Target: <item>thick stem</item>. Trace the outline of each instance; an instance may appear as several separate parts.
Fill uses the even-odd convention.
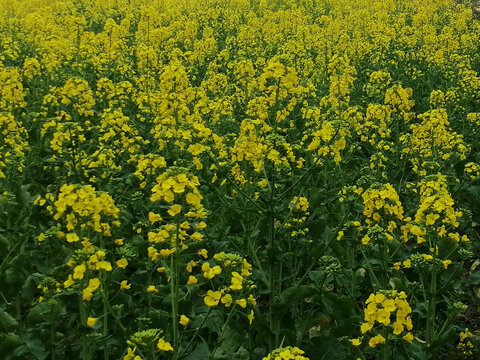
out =
[[[172,359],[176,360],[178,357],[179,331],[178,330],[178,295],[179,291],[178,276],[179,272],[178,265],[179,239],[179,232],[180,228],[178,222],[177,224],[176,230],[175,249],[176,251],[171,255],[170,262],[171,280],[170,278],[171,292],[171,298],[172,318],[173,340],[174,346],[173,355]]]
[[[372,284],[375,291],[379,289],[381,286],[381,285],[377,277],[376,276],[374,271],[368,259],[365,254],[361,245],[360,244],[360,249],[366,263],[367,268],[369,269],[371,278],[376,282],[376,284]]]
[[[103,305],[103,336],[107,338],[108,332],[108,315],[109,311],[108,292],[106,277],[105,271],[101,271],[100,276],[101,286]],[[104,351],[104,359],[109,360],[108,346],[105,346]],[[100,248],[105,250],[105,242],[103,237],[101,237],[100,242]]]
[[[55,341],[55,333],[56,329],[55,322],[53,315],[51,316],[50,333],[50,342],[51,354],[51,358],[52,360],[56,360]]]
[[[428,295],[427,320],[426,329],[426,338],[427,346],[430,346],[434,340],[435,334],[435,323],[436,301],[436,278],[437,278],[436,274],[437,270],[436,263],[436,248],[434,248],[433,256],[432,273],[430,285]]]
[[[103,298],[103,336],[107,337],[108,333],[108,316],[109,310],[108,305],[108,296],[107,287],[104,274],[103,271],[101,275],[102,285],[102,290],[104,295]],[[109,360],[109,354],[108,347],[109,346],[105,345],[104,352],[104,358],[105,360]]]
[[[211,358],[214,358],[214,356],[223,339],[225,332],[227,326],[232,318],[233,315],[235,311],[235,308],[236,304],[234,304],[233,303],[232,308],[227,318],[227,319],[222,327],[221,333],[219,338],[217,344],[213,350],[211,354]]]
[[[79,312],[81,325],[82,339],[81,338],[82,346],[82,351],[81,355],[82,360],[89,360],[90,358],[88,351],[88,342],[86,336],[85,330],[86,320],[87,322],[85,309],[81,295],[79,295]]]
[[[207,319],[211,313],[212,309],[212,307],[209,307],[209,309],[203,320],[199,327],[197,328],[194,334],[187,345],[182,351],[179,356],[181,358],[189,349],[199,332],[203,327]]]
[[[270,338],[270,352],[277,348],[278,342],[278,334],[274,334],[277,329],[277,322],[274,316],[274,307],[276,300],[277,293],[276,289],[277,283],[276,275],[277,273],[277,269],[275,255],[275,214],[274,210],[275,190],[275,180],[273,175],[271,183],[270,205],[269,222],[269,247],[270,279],[269,277],[270,287],[269,312],[270,318],[270,331],[272,332]]]
[[[390,343],[388,335],[388,329],[389,328],[385,329],[383,336],[384,336],[386,342],[385,343],[383,351],[383,360],[390,360],[392,352],[391,353]]]

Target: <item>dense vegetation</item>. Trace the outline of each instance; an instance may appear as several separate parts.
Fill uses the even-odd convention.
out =
[[[334,359],[475,359],[480,345],[480,26],[469,5],[443,0],[0,0],[0,359],[192,359]]]

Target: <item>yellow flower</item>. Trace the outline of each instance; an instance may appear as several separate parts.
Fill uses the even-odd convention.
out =
[[[95,264],[95,268],[96,270],[100,270],[111,271],[112,269],[111,263],[107,261],[100,261]]]
[[[255,317],[254,316],[254,312],[252,309],[249,315],[248,314],[249,324],[251,325]]]
[[[196,277],[192,275],[190,275],[188,279],[187,285],[188,284],[196,284],[198,281]]]
[[[89,282],[88,286],[83,291],[83,300],[90,301],[92,297],[93,294],[100,285],[100,280],[97,278],[93,278],[95,279],[90,279]]]
[[[159,253],[162,257],[167,257],[176,252],[176,248],[172,248],[174,249],[161,249]]]
[[[88,317],[87,322],[87,326],[92,327],[98,322],[98,318],[96,318]]]
[[[85,263],[83,263],[81,264],[76,266],[74,269],[73,279],[75,279],[79,280],[83,279],[85,271],[86,271],[86,267]]]
[[[116,265],[120,268],[125,269],[128,264],[128,261],[124,258],[121,259],[116,262]]]
[[[224,295],[221,299],[222,304],[224,304],[226,308],[227,307],[231,306],[232,302],[232,296],[229,294]]]
[[[369,243],[370,239],[369,235],[365,235],[362,239],[362,241],[361,239],[362,244],[367,245]]]
[[[202,196],[199,194],[192,193],[188,193],[186,196],[186,202],[191,205],[192,205],[196,208],[198,208],[202,206],[201,203]]]
[[[357,338],[353,339],[350,340],[350,341],[353,346],[357,346],[361,345],[361,341]]]
[[[447,269],[448,267],[452,262],[452,261],[448,259],[443,261],[442,261],[444,268]]]
[[[210,307],[212,307],[218,305],[219,302],[221,297],[221,293],[218,291],[214,291],[210,290],[207,292],[207,296],[204,299],[205,304]]]
[[[129,290],[131,288],[131,284],[129,284],[128,285],[127,280],[122,280],[124,281],[121,281],[120,285],[120,289],[123,290]]]
[[[177,204],[173,204],[175,205],[172,205],[168,211],[167,211],[170,216],[174,216],[180,213],[181,211],[181,205]]]
[[[148,285],[147,292],[152,293],[158,292],[157,288],[155,286],[151,285],[149,287]]]
[[[190,320],[187,316],[183,315],[181,315],[179,322],[181,325],[186,326],[190,321]]]
[[[375,348],[378,344],[382,344],[386,342],[385,338],[381,335],[380,334],[373,337],[369,340],[369,345],[371,348]]]
[[[172,351],[174,350],[170,343],[165,341],[163,338],[158,341],[157,346],[158,349],[164,351]]]
[[[247,301],[244,299],[239,299],[241,300],[237,300],[236,303],[238,305],[243,308],[245,308],[247,305]]]
[[[135,355],[136,348],[131,349],[129,346],[127,349],[127,353],[123,358],[122,360],[142,360],[141,356]]]
[[[404,329],[404,325],[397,321],[393,324],[393,329],[394,329],[393,333],[396,335],[399,335]]]
[[[72,278],[72,277],[71,273],[68,277],[68,278],[63,284],[65,289],[66,288],[67,288],[73,285],[74,283],[73,279]]]
[[[412,334],[410,332],[408,333],[404,336],[401,338],[408,342],[411,343],[413,340],[414,339]]]
[[[46,237],[44,233],[42,233],[37,237],[37,241],[40,242],[41,242],[45,241]]]
[[[149,222],[154,223],[162,220],[162,217],[158,214],[151,212],[149,212],[148,216]]]
[[[361,326],[361,333],[364,334],[373,328],[373,324],[371,323],[363,323]]]
[[[205,222],[201,222],[199,223],[195,226],[197,230],[205,229],[207,226]]]
[[[198,251],[198,255],[204,257],[206,259],[208,256],[208,251],[206,249],[202,249]]]
[[[80,240],[80,239],[76,233],[68,233],[67,235],[66,233],[66,238],[67,242],[76,242]]]
[[[211,268],[209,263],[204,263],[202,266],[202,270],[204,273],[204,277],[207,279],[211,279],[216,275],[220,274],[222,270],[221,271],[221,267],[217,265]]]
[[[230,289],[235,290],[240,290],[242,289],[243,277],[237,272],[232,272],[232,275]]]

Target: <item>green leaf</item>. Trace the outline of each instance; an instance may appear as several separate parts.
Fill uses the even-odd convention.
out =
[[[13,355],[25,359],[25,355],[32,355],[35,359],[40,360],[44,360],[48,358],[49,352],[44,345],[39,339],[34,337],[31,333],[23,337],[24,344],[14,350]]]
[[[325,272],[321,270],[316,270],[314,271],[310,271],[309,274],[310,279],[318,286],[316,287],[320,287],[324,280],[325,276]]]
[[[10,244],[8,240],[5,236],[1,235],[0,236],[0,254],[2,254],[2,256],[0,256],[0,258],[4,258],[10,249]],[[3,255],[4,253],[5,255]]]
[[[0,327],[3,331],[7,332],[12,331],[18,327],[18,321],[11,316],[11,315],[0,308]]]
[[[0,354],[7,354],[11,353],[14,349],[21,345],[22,345],[22,341],[19,335],[12,333],[7,333],[5,334],[0,334]]]
[[[32,301],[34,297],[35,292],[37,289],[38,284],[40,284],[41,280],[43,277],[42,275],[38,273],[34,273],[34,274],[29,275],[22,287],[22,293],[21,291],[22,300],[23,300],[28,303]]]
[[[305,285],[298,285],[289,288],[282,292],[281,297],[282,303],[288,304],[292,304],[300,301],[307,298],[311,297],[318,292],[312,287]]]
[[[247,335],[243,328],[240,324],[238,325],[228,326],[225,330],[225,332],[222,336],[222,342],[217,350],[216,350],[214,358],[216,360],[243,359],[249,359],[249,354],[241,345],[248,341]],[[246,357],[244,356],[246,351]]]
[[[479,285],[480,283],[480,271],[474,273],[470,276],[470,280],[471,284],[475,285]]]
[[[336,338],[323,336],[324,337],[317,337],[312,339],[312,344],[304,347],[303,349],[308,356],[310,360],[319,360],[323,359],[334,360],[343,360],[347,358],[344,347],[342,345]]]
[[[195,348],[186,358],[186,360],[208,359],[210,358],[210,350],[206,341],[202,339],[202,342],[197,343],[196,347]]]

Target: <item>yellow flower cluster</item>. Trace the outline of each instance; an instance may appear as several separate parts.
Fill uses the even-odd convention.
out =
[[[410,111],[413,107],[415,105],[415,101],[411,99],[413,94],[412,88],[404,88],[400,85],[396,85],[386,90],[385,94],[384,103],[388,106],[391,113],[400,115],[404,122],[409,122],[415,115],[415,113]]]
[[[225,273],[229,279],[230,285],[226,284],[217,291],[209,290],[204,298],[205,304],[210,307],[216,306],[220,303],[226,307],[230,307],[234,303],[242,308],[246,308],[248,303],[252,306],[256,306],[256,301],[251,293],[246,299],[242,291],[245,284],[252,284],[246,280],[251,274],[252,266],[245,259],[238,255],[234,254],[221,252],[214,255],[213,257],[216,262],[220,264],[213,267],[207,262],[203,263],[201,268],[204,278],[211,279],[217,275]],[[197,263],[192,261],[187,269],[190,272]],[[251,323],[253,319],[253,309],[249,317]],[[191,283],[197,283],[195,281]]]
[[[0,112],[11,112],[22,108],[26,105],[25,98],[25,93],[22,82],[22,77],[18,70],[19,69],[3,66],[0,61]]]
[[[181,194],[189,190],[185,197],[187,203],[197,209],[202,209],[201,203],[202,197],[197,188],[200,184],[197,176],[181,173],[175,175],[171,175],[167,172],[166,172],[157,177],[156,182],[152,189],[152,193],[150,200],[153,202],[161,200],[168,203],[172,203],[175,199],[175,194]]]
[[[339,230],[337,240],[362,237],[364,246],[379,238],[389,239],[388,245],[360,247],[366,258],[382,254],[383,280],[399,269],[408,269],[409,282],[416,276],[417,263],[423,260],[424,269],[446,268],[462,257],[454,253],[446,259],[441,245],[415,253],[416,246],[439,237],[457,243],[469,241],[456,231],[462,213],[455,209],[457,194],[449,192],[447,177],[464,167],[465,176],[473,180],[480,175],[476,155],[480,113],[474,112],[480,100],[480,77],[477,70],[480,27],[468,7],[449,0],[274,1],[128,0],[12,0],[0,2],[0,178],[7,177],[6,185],[28,190],[41,189],[48,180],[58,187],[34,201],[52,215],[54,225],[36,238],[40,242],[58,235],[60,246],[84,246],[71,257],[63,288],[78,292],[86,301],[112,290],[128,290],[133,285],[116,274],[148,272],[148,282],[142,285],[149,307],[157,305],[169,287],[151,284],[157,277],[170,281],[173,325],[188,325],[189,318],[179,314],[179,302],[187,302],[197,290],[207,307],[248,308],[250,324],[254,317],[252,267],[243,256],[221,252],[209,258],[209,251],[200,247],[208,210],[221,219],[224,204],[256,206],[260,217],[268,216],[274,221],[258,221],[261,237],[265,226],[271,226],[272,243],[286,254],[270,267],[275,291],[276,269],[300,269],[308,263],[297,260],[292,268],[288,263],[308,234],[307,219],[318,225],[318,214],[303,195],[318,185],[327,189],[308,199],[331,209],[320,220]],[[371,331],[377,323],[392,327],[394,335],[412,342],[410,310],[404,293],[387,292],[370,295],[361,332]],[[160,351],[175,351],[174,357],[190,356],[188,347],[177,353],[188,341],[171,326],[176,336],[157,337],[152,342]],[[111,236],[123,205],[127,208],[125,238],[106,243],[103,236]],[[302,351],[291,347],[276,350],[264,359],[305,359]],[[329,189],[355,183],[366,188],[346,187],[341,191],[341,212],[330,206]],[[333,222],[354,209],[363,210],[363,217],[337,227]],[[275,249],[263,243],[254,245],[260,265]],[[36,186],[27,186],[39,163],[45,172]],[[141,349],[130,344],[124,359],[140,360]],[[372,334],[369,343],[372,348],[389,341],[381,333]],[[358,247],[347,248],[349,270],[354,270]],[[405,182],[414,185],[413,196],[402,202]],[[82,323],[98,331],[97,318],[83,316]],[[129,261],[139,253],[148,258],[130,269]],[[283,292],[270,291],[271,308]],[[416,238],[415,246],[392,241],[403,236],[405,242]],[[235,226],[225,232],[250,234]],[[422,90],[418,84],[433,84],[438,87]],[[105,310],[105,320],[117,312]],[[241,211],[241,216],[249,219],[250,211]],[[228,249],[228,241],[219,249]],[[119,313],[122,321],[131,321]]]
[[[16,171],[22,172],[24,165],[24,159],[25,153],[29,150],[29,146],[26,140],[27,136],[27,132],[20,122],[19,123],[11,113],[0,113],[0,178],[5,178],[6,176],[3,170],[9,165],[13,165]]]
[[[427,233],[427,229],[433,229],[439,237],[448,237],[458,242],[465,242],[470,241],[466,235],[461,236],[458,232],[449,232],[448,227],[455,228],[459,226],[458,218],[462,216],[462,212],[454,210],[454,202],[447,188],[447,180],[445,176],[439,173],[439,174],[426,177],[418,183],[418,191],[420,195],[420,204],[414,218],[414,222],[410,217],[405,218],[405,225],[401,226],[404,241],[408,241],[410,233],[415,236],[419,244],[425,242],[425,237]]]
[[[463,355],[470,356],[472,356],[474,347],[473,343],[471,341],[471,337],[472,339],[473,335],[469,330],[467,327],[464,331],[460,332],[460,335],[459,337],[460,339],[456,349],[460,350],[463,354]]]
[[[265,357],[262,358],[262,360],[306,360],[310,359],[304,356],[305,352],[297,347],[292,347],[288,346],[290,347],[286,347],[278,349],[277,349],[272,352]]]
[[[158,250],[153,246],[148,247],[148,256],[152,261],[169,256],[177,251],[188,249],[187,241],[191,241],[195,242],[203,240],[204,235],[198,232],[206,228],[206,224],[202,221],[193,221],[196,219],[201,219],[206,217],[206,213],[201,203],[203,198],[197,188],[200,184],[196,176],[182,172],[184,170],[178,169],[171,169],[157,177],[156,182],[152,189],[152,194],[150,198],[151,202],[162,201],[168,203],[178,202],[171,205],[165,213],[171,218],[171,222],[159,226],[148,233],[148,241],[153,244],[160,244],[169,239],[170,243],[168,248]],[[149,221],[152,225],[158,222],[163,222],[163,217],[159,214],[150,211],[149,216]],[[185,219],[194,219],[186,221]]]
[[[403,220],[404,211],[398,195],[392,185],[387,183],[382,185],[378,188],[371,188],[363,192],[362,196],[364,205],[363,215],[374,220],[374,221],[378,222],[382,219],[382,215],[390,215],[400,220]],[[383,214],[378,213],[381,209]]]
[[[364,311],[364,318],[365,322],[361,326],[361,332],[364,334],[372,330],[376,323],[392,327],[394,335],[401,335],[403,331],[408,331],[402,338],[408,342],[413,342],[413,336],[409,331],[413,329],[412,321],[409,315],[412,311],[406,299],[407,295],[403,292],[392,291],[390,292],[371,294],[366,301],[367,306]],[[385,338],[380,334],[370,338],[369,346],[374,347],[385,342]],[[391,325],[391,317],[396,312],[395,322]]]
[[[47,200],[54,203],[46,206],[47,211],[52,215],[55,220],[65,218],[67,232],[76,229],[82,230],[90,227],[96,232],[101,233],[106,236],[111,236],[111,225],[118,226],[121,224],[116,220],[111,223],[102,221],[102,217],[118,218],[119,209],[115,205],[111,196],[105,193],[98,193],[92,185],[81,186],[64,184],[61,188],[56,201],[52,193],[47,193],[44,198],[39,196],[34,203],[41,206],[45,205]],[[75,233],[66,233],[66,240],[69,242],[75,242],[80,240],[79,236]]]
[[[405,134],[400,137],[400,140],[404,146],[403,153],[407,155],[413,166],[413,170],[423,176],[429,174],[437,170],[440,165],[440,161],[446,161],[452,157],[464,160],[470,148],[463,142],[463,136],[456,133],[450,129],[447,112],[444,108],[431,110],[418,116],[422,123],[411,125],[412,134]]]
[[[465,169],[464,171],[469,175],[470,179],[474,179],[480,175],[480,165],[477,164],[473,162],[468,162],[470,163],[465,164]]]

